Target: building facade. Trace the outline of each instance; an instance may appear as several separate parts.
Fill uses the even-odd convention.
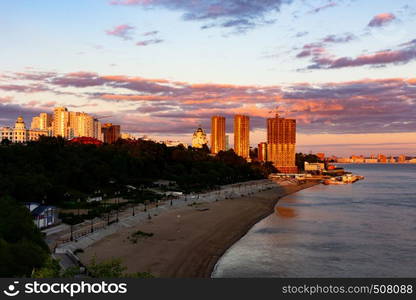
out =
[[[248,116],[240,115],[236,115],[234,118],[234,150],[236,154],[248,160],[250,157],[250,144],[249,140],[250,128],[250,120]]]
[[[258,145],[258,161],[262,162],[266,162],[268,161],[267,156],[267,143],[263,142],[259,144]]]
[[[31,124],[39,124],[39,127],[46,126],[50,121],[52,135],[57,137],[60,136],[66,139],[71,139],[77,137],[88,137],[97,139],[103,142],[103,138],[101,128],[101,123],[99,120],[88,114],[83,112],[70,112],[66,107],[55,107],[52,119],[46,114],[42,114],[38,117],[35,117]]]
[[[296,120],[290,119],[280,118],[278,114],[273,118],[267,119],[267,160],[272,162],[275,167],[282,173],[297,173],[297,168],[295,163],[296,149]]]
[[[204,145],[207,145],[208,143],[207,136],[204,130],[203,130],[200,125],[194,133],[193,132],[192,143],[192,147],[194,148],[198,148],[200,149],[204,147]]]
[[[219,116],[213,116],[211,119],[211,152],[212,154],[216,154],[221,151],[225,151],[226,149],[226,140],[225,136],[226,128],[226,122],[225,117]]]
[[[19,116],[16,121],[14,127],[4,127],[1,129],[0,136],[1,140],[8,140],[13,143],[25,143],[29,141],[34,141],[38,140],[40,136],[48,136],[48,130],[31,129],[27,129],[24,120],[22,116]]]
[[[59,137],[58,136],[65,138],[70,139],[74,137],[74,131],[70,128],[69,124],[70,120],[70,115],[68,110],[64,107],[57,107],[54,109],[53,116],[52,128],[53,136]]]
[[[103,141],[106,143],[111,144],[116,142],[120,137],[120,125],[115,125],[111,123],[104,123],[102,126]]]

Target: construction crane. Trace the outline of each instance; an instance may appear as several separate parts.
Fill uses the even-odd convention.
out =
[[[279,110],[279,105],[277,105],[276,108],[270,111],[269,110],[269,114],[274,113],[277,118],[279,115],[279,113],[283,113],[282,114],[286,112],[284,111]]]

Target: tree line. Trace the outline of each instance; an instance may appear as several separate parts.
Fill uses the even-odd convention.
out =
[[[171,147],[150,141],[139,140],[135,141],[120,140],[114,144],[105,144],[101,146],[78,144],[71,143],[61,138],[49,137],[42,137],[39,141],[22,144],[0,145],[0,196],[10,196],[22,203],[31,201],[60,206],[67,201],[92,196],[99,191],[106,193],[110,193],[118,186],[130,185],[135,186],[146,186],[159,179],[164,179],[175,181],[181,190],[187,193],[210,189],[220,185],[262,178],[275,171],[274,167],[269,163],[249,163],[235,154],[232,150],[221,152],[213,158],[206,149],[183,148],[183,146]]]

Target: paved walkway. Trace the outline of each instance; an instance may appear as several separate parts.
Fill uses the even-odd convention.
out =
[[[189,195],[183,195],[176,199],[172,200],[172,206],[170,200],[162,202],[158,205],[147,206],[147,211],[144,211],[144,204],[137,205],[135,209],[135,216],[132,216],[132,207],[119,213],[119,222],[115,222],[107,226],[107,220],[103,220],[98,218],[94,220],[95,231],[91,232],[91,226],[90,221],[85,222],[77,226],[73,232],[75,239],[69,242],[70,233],[68,227],[63,226],[55,231],[49,229],[50,234],[47,239],[50,246],[62,261],[61,266],[65,269],[76,264],[73,258],[73,254],[75,250],[84,249],[105,237],[110,235],[120,230],[121,228],[132,227],[148,220],[149,216],[154,217],[159,215],[168,210],[194,205],[206,203],[243,196],[266,190],[277,186],[277,182],[267,179],[222,186],[217,190],[199,194]],[[279,185],[294,184],[289,182],[280,182]]]

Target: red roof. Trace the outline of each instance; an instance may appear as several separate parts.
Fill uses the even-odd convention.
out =
[[[76,137],[78,138],[74,138],[69,141],[71,143],[89,144],[97,145],[98,146],[103,144],[103,142],[95,138],[87,137]]]

